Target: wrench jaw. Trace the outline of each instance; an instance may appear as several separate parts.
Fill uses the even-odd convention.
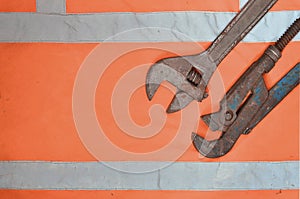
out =
[[[168,66],[167,66],[161,61],[160,61],[151,66],[151,67],[148,71],[146,79],[146,93],[149,101],[151,101],[153,98],[161,83],[167,79],[167,76],[164,76],[165,73],[168,73]]]
[[[203,80],[201,75],[193,65],[194,61],[193,62],[194,56],[189,56],[179,57],[175,57],[167,58],[160,60],[151,66],[147,74],[146,81],[146,91],[148,99],[152,100],[160,85],[163,81],[167,81],[176,87],[177,91],[170,104],[167,110],[168,113],[172,113],[181,110],[189,104],[194,100],[201,101],[203,98],[203,92],[201,88],[198,84]],[[204,97],[208,96],[205,93]]]
[[[160,83],[156,83],[152,82],[154,83],[146,83],[146,92],[148,100],[151,101],[153,99],[154,95],[158,89],[160,85],[161,81]]]
[[[194,147],[195,147],[200,154],[208,158],[218,158],[223,156],[229,152],[235,143],[238,138],[234,141],[230,139],[229,140],[226,136],[222,136],[220,139],[216,140],[209,141],[200,136],[195,133],[192,133],[192,138]],[[222,134],[225,135],[227,134]]]
[[[213,114],[209,114],[201,116],[201,118],[205,123],[212,131],[216,131],[220,129],[220,127],[219,122],[215,121],[213,118]]]
[[[177,91],[177,92],[173,98],[167,109],[167,113],[173,113],[183,109],[184,108],[190,104],[194,99],[186,93],[181,91]]]
[[[230,126],[235,120],[237,117],[237,116],[236,112],[233,111],[228,108],[224,109],[225,108],[221,108],[218,112],[216,112],[208,114],[201,116],[201,118],[209,128],[213,131],[221,131],[226,132]]]
[[[208,96],[206,89],[207,84],[217,66],[212,62],[207,53],[208,52],[204,52],[196,55],[186,56],[181,56],[162,59],[157,62],[151,66],[147,74],[146,81],[146,91],[148,99],[151,100],[154,96],[160,85],[163,81],[167,81],[177,88],[177,91],[170,104],[167,109],[167,113],[172,113],[181,110],[191,103],[194,100],[200,102]]]
[[[206,51],[197,55],[181,57],[184,59],[191,65],[185,75],[185,82],[188,82],[192,87],[196,89],[196,96],[193,92],[192,94],[189,89],[185,87],[178,88],[178,90],[167,110],[168,113],[176,112],[181,110],[191,103],[194,99],[199,102],[208,97],[206,89],[208,82],[212,75],[214,70],[215,70],[216,66],[211,60]]]

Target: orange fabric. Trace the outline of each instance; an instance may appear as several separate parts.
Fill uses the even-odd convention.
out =
[[[96,160],[88,152],[81,142],[75,128],[72,113],[72,91],[75,77],[80,65],[96,44],[5,44],[1,43],[0,47],[1,51],[0,58],[1,67],[0,72],[1,97],[0,101],[1,141],[0,160],[45,160],[68,161],[87,161]],[[201,161],[276,161],[299,160],[299,86],[289,95],[247,136],[242,136],[230,153],[220,159],[201,159]],[[173,136],[179,122],[180,113],[167,115],[167,123],[162,132],[147,141],[139,141],[126,136],[115,125],[110,108],[110,98],[113,86],[122,74],[142,63],[150,63],[166,55],[162,55],[160,51],[147,49],[137,51],[121,57],[110,66],[101,79],[96,95],[96,109],[99,120],[104,127],[105,132],[111,140],[121,148],[135,152],[151,151],[159,148],[170,141]],[[264,43],[241,43],[224,61],[219,67],[227,89],[241,74],[260,54],[268,45]],[[133,118],[137,123],[144,124],[149,121],[147,109],[152,105],[158,103],[166,107],[173,95],[168,91],[159,90],[154,102],[148,102],[146,98],[144,88],[136,90],[132,97],[135,102],[130,102],[130,112]],[[281,59],[273,70],[266,77],[269,88],[275,82],[300,60],[296,53],[300,52],[300,42],[292,42],[285,50]],[[180,47],[184,49],[189,43],[163,43],[141,44],[112,43],[113,47],[117,49],[127,45],[155,46],[159,48],[167,46],[174,48]],[[195,149],[191,146],[177,161],[199,161],[199,156]],[[210,113],[210,100],[206,99],[199,106],[203,113]],[[203,122],[200,122],[199,133],[203,133],[205,129]],[[109,159],[103,159],[104,161],[113,160],[130,160],[124,157]],[[186,132],[188,140],[191,132]],[[159,160],[168,160],[167,156]]]
[[[36,10],[36,0],[0,0],[0,12],[35,12]]]
[[[300,10],[300,1],[298,0],[279,0],[274,6],[271,10],[272,11],[276,11],[293,10]]]
[[[172,0],[160,1],[159,0],[153,1],[148,0],[144,1],[134,0],[114,0],[106,1],[92,0],[88,1],[80,0],[67,0],[67,13],[78,13],[101,12],[149,12],[172,11],[188,11],[186,10],[195,11],[228,11],[235,12],[239,10],[239,0],[220,0],[216,3],[215,1],[205,0],[198,1],[194,0],[182,1],[184,0],[176,1]],[[297,0],[279,0],[274,6],[271,10],[273,11],[294,10],[300,10],[300,2]]]
[[[220,0],[216,3],[215,1],[207,0],[175,0],[163,0],[165,1],[157,0],[108,0],[110,1],[92,0],[87,1],[85,0],[67,0],[67,13],[77,13],[100,12],[149,12],[172,11],[184,11],[189,10],[196,11],[200,10],[215,11],[237,11],[239,8],[239,0]]]
[[[1,199],[20,199],[18,198],[27,199],[43,198],[46,199],[76,199],[87,198],[91,199],[108,198],[113,198],[118,199],[123,198],[138,199],[142,198],[147,199],[159,198],[170,199],[180,199],[184,198],[195,199],[203,198],[208,199],[214,199],[218,198],[227,199],[241,198],[246,199],[254,199],[252,198],[261,199],[298,199],[299,195],[299,190],[280,190],[246,191],[219,191],[213,192],[205,191],[132,191],[128,190],[124,191],[117,191],[113,190],[103,191],[44,191],[22,190],[0,190]]]

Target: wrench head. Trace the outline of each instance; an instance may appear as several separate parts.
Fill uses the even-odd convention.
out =
[[[209,141],[200,136],[195,133],[192,133],[191,140],[192,138],[193,144],[194,146],[199,153],[205,157],[212,158],[217,158],[225,154],[220,154],[219,150],[215,150],[218,148],[214,146],[217,146],[218,142],[218,140],[215,140]]]
[[[208,158],[218,158],[223,156],[229,152],[232,148],[239,137],[240,134],[232,138],[230,136],[223,132],[223,134],[219,139],[215,140],[207,140],[200,136],[195,133],[192,133],[191,140],[192,138],[193,144],[194,146],[199,153],[204,156]]]
[[[173,98],[171,103],[169,105],[167,109],[167,113],[173,113],[178,111],[182,109],[188,105],[188,104],[194,100],[193,98],[186,93],[182,91],[177,91],[177,92]]]
[[[167,110],[168,114],[174,112],[181,110],[194,100],[199,101],[208,96],[205,92],[206,84],[207,83],[203,84],[203,77],[201,73],[197,68],[197,65],[195,61],[198,57],[194,55],[194,56],[175,57],[167,58],[160,60],[151,66],[147,74],[146,81],[146,91],[148,99],[151,100],[154,96],[160,85],[163,81],[167,81],[177,88],[177,92],[174,97]]]

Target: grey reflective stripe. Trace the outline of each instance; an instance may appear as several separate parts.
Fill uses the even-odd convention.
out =
[[[239,7],[240,9],[245,5],[248,0],[239,0]]]
[[[16,189],[69,190],[271,190],[280,189],[284,190],[293,189],[299,189],[299,161],[281,162],[217,162],[203,163],[205,162],[176,162],[165,168],[153,172],[141,174],[131,174],[117,171],[107,167],[103,164],[95,162],[8,162],[2,161],[0,164],[0,189]],[[108,164],[123,165],[123,168],[128,167],[153,167],[154,163],[159,166],[160,162],[111,162]]]
[[[65,14],[66,12],[66,0],[36,0],[36,9],[38,13],[52,13]]]
[[[212,41],[235,15],[235,13],[223,12],[167,12],[145,13],[106,13],[70,15],[54,14],[26,13],[0,13],[0,41],[5,42],[101,42],[110,38],[110,42],[165,42],[188,41]],[[285,11],[281,12],[270,12],[265,17],[244,40],[246,42],[258,42],[275,41],[296,18],[300,16],[300,11]],[[133,29],[137,29],[126,34],[122,34],[116,37],[109,38],[121,32]],[[299,33],[294,40],[300,40]],[[183,33],[184,37],[180,36]]]

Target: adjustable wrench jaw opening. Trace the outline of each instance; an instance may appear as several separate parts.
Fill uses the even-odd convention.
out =
[[[151,101],[154,96],[160,85],[163,81],[167,81],[173,85],[178,89],[176,90],[189,90],[189,94],[194,98],[198,99],[197,88],[186,80],[186,77],[190,70],[191,70],[192,66],[187,60],[181,57],[175,57],[173,58],[169,58],[163,59],[159,61],[152,65],[147,74],[146,81],[146,91],[149,101],[150,99]]]
[[[207,84],[215,69],[213,62],[207,57],[207,53],[202,53],[198,55],[166,58],[159,61],[152,65],[147,74],[146,81],[146,91],[148,99],[151,100],[155,94],[158,89],[160,85],[163,81],[167,81],[176,87],[177,91],[174,97],[167,110],[168,114],[174,112],[181,110],[189,104],[194,100],[199,102],[208,96],[206,92],[206,88]]]

